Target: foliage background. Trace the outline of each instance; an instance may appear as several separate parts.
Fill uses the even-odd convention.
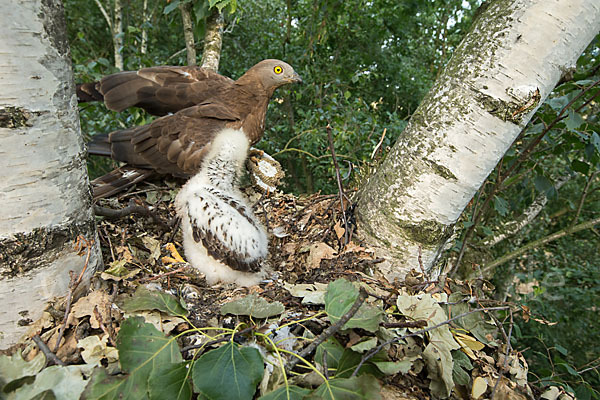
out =
[[[251,1],[229,2],[224,10],[226,24],[219,72],[237,79],[248,67],[265,58],[281,58],[292,64],[304,79],[305,85],[279,89],[269,109],[266,135],[259,145],[281,162],[287,172],[285,191],[303,193],[336,191],[334,169],[328,148],[325,126],[332,125],[343,181],[349,189],[357,186],[394,141],[470,26],[480,2],[476,0],[346,0],[293,0]],[[530,242],[560,230],[597,217],[600,213],[598,104],[595,99],[578,109],[599,91],[593,88],[565,111],[566,117],[549,130],[531,153],[522,157],[526,148],[577,94],[598,80],[600,42],[597,38],[580,59],[572,80],[560,85],[515,143],[466,210],[459,226],[459,237],[453,250],[454,257],[465,248],[459,273],[464,276],[477,272],[477,265],[509,253]],[[531,308],[534,317],[559,324],[518,321],[515,345],[525,350],[533,380],[569,385],[583,398],[599,395],[591,388],[600,387],[597,333],[600,329],[597,316],[600,303],[599,231],[586,229],[539,247],[501,266],[494,275],[499,298],[509,298]],[[185,57],[181,18],[174,2],[148,0],[149,20],[142,20],[142,1],[124,1],[124,57],[126,70],[161,64],[184,65]],[[96,80],[114,71],[111,33],[98,7],[88,0],[65,0],[73,63],[77,82]],[[137,110],[120,113],[109,112],[101,105],[87,105],[81,108],[82,130],[87,136],[148,122],[152,118]],[[500,225],[519,216],[540,194],[547,194],[549,201],[537,218],[515,236],[489,249],[481,243],[494,235]],[[193,1],[199,55],[208,3]],[[90,160],[90,174],[95,177],[110,168],[105,161]],[[573,175],[567,184],[557,192],[553,186],[558,176]],[[143,29],[148,30],[148,53],[139,52]],[[385,131],[381,149],[371,160],[372,153]],[[110,13],[111,4],[103,3]]]

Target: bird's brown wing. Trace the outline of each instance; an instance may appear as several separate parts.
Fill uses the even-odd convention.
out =
[[[185,177],[192,175],[199,169],[202,160],[208,150],[208,145],[217,133],[226,127],[239,128],[241,116],[234,109],[214,103],[206,103],[187,108],[175,114],[162,117],[146,125],[109,133],[108,138],[104,135],[95,136],[88,145],[90,154],[107,155],[110,148],[110,155],[113,159],[124,162],[132,166],[153,169],[159,173]]]
[[[117,111],[121,111],[129,107],[136,106],[144,109],[154,115],[166,115],[203,102],[217,94],[225,88],[232,85],[234,81],[213,71],[197,67],[160,66],[142,69],[138,71],[126,71],[106,76],[97,83],[88,83],[77,86],[77,93],[80,101],[103,100],[108,108]]]

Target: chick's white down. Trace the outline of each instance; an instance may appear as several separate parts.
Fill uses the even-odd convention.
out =
[[[183,243],[186,259],[196,268],[206,275],[206,280],[210,285],[218,282],[233,283],[243,286],[251,286],[257,284],[265,274],[259,264],[267,255],[268,240],[265,229],[256,218],[248,202],[236,186],[248,153],[249,142],[242,130],[224,129],[214,140],[199,172],[182,187],[175,201],[177,212],[182,221]],[[236,268],[231,268],[226,262]]]

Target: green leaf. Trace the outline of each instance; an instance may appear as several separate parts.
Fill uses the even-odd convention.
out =
[[[342,356],[344,352],[344,348],[334,337],[330,337],[319,345],[317,347],[314,358],[315,363],[323,364],[323,354],[326,353],[327,355],[327,364],[328,368],[336,369]]]
[[[167,14],[171,13],[174,9],[178,7],[180,2],[179,0],[174,0],[166,6],[163,10],[163,14]]]
[[[11,382],[24,377],[37,375],[46,364],[46,358],[41,352],[34,358],[28,362],[23,359],[20,352],[18,352],[11,356],[0,355],[0,392],[4,386]]]
[[[237,315],[248,315],[257,318],[266,318],[283,313],[285,311],[285,307],[279,302],[270,303],[264,299],[254,294],[252,294],[243,298],[227,303],[222,306],[220,311],[222,315],[230,314]]]
[[[242,400],[251,399],[256,391],[256,387],[262,378],[264,370],[263,361],[258,350],[254,348],[246,347],[241,348],[236,344],[229,342],[219,348],[205,353],[194,363],[192,375],[195,388],[205,397],[216,400]]]
[[[131,393],[131,397],[128,393],[123,391],[123,387],[127,379],[125,376],[109,376],[107,372],[104,368],[97,367],[94,371],[85,390],[82,395],[82,398],[86,400],[110,400],[124,396],[123,399],[145,398],[142,396],[135,397],[135,393]]]
[[[336,378],[346,378],[350,377],[362,359],[362,355],[346,348],[338,364],[335,375]],[[385,361],[385,356],[383,351],[374,356],[367,362],[363,363],[357,375],[370,374],[376,376],[381,376],[379,369],[372,364],[372,362],[379,361]]]
[[[577,160],[573,160],[571,163],[571,167],[574,171],[587,175],[589,171],[590,167],[591,166],[587,163]]]
[[[596,151],[600,153],[600,135],[597,134],[599,133],[593,132],[591,136],[590,137],[590,143],[595,147]]]
[[[550,106],[550,107],[556,111],[560,110],[566,106],[569,102],[567,95],[556,98],[552,98],[547,100],[547,102]]]
[[[188,379],[189,369],[189,363],[172,364],[168,363],[159,365],[151,371],[149,382],[149,389],[150,399],[157,399],[155,400],[167,399],[178,400],[191,399],[192,395],[192,390],[191,385]]]
[[[265,395],[260,397],[259,400],[301,400],[310,393],[311,390],[292,385],[288,387],[283,386]]]
[[[376,361],[372,363],[382,372],[387,375],[394,375],[398,373],[405,374],[409,372],[412,367],[415,360],[419,358],[418,356],[411,356],[404,359],[400,361]]]
[[[133,312],[143,310],[157,310],[172,316],[184,316],[188,314],[188,311],[176,297],[167,293],[160,291],[153,291],[149,290],[143,286],[139,286],[133,296],[122,301],[121,308],[127,312]]]
[[[345,91],[344,94],[345,99],[347,100],[351,97],[351,93],[349,91]]]
[[[86,399],[112,399],[116,398],[133,399],[144,399],[149,398],[149,377],[156,368],[162,371],[169,368],[170,364],[181,363],[182,359],[179,348],[176,341],[168,338],[149,323],[145,323],[143,317],[136,317],[125,320],[122,324],[117,339],[117,348],[119,352],[119,360],[123,371],[129,374],[125,377],[109,377],[103,369],[97,369],[86,389]]]
[[[552,183],[549,179],[542,175],[538,175],[533,180],[536,190],[541,193],[546,193],[553,189],[554,189],[554,187]]]
[[[585,121],[582,117],[581,114],[575,112],[574,110],[570,109],[568,112],[568,116],[565,121],[566,128],[572,131],[580,127],[581,125],[585,123]]]
[[[359,296],[359,290],[351,283],[344,279],[339,279],[328,285],[327,293],[325,295],[325,310],[332,324],[335,324],[343,316],[347,313]],[[361,328],[371,332],[376,332],[383,317],[382,309],[363,303],[357,312],[343,327],[342,329]]]
[[[555,345],[555,349],[561,353],[562,354],[566,356],[568,355],[568,350],[565,348],[557,344]]]
[[[469,372],[474,368],[468,357],[465,353],[460,350],[456,350],[452,352],[452,357],[454,361],[454,365],[452,373],[453,379],[456,384],[464,386],[469,386],[471,376]]]
[[[509,210],[509,205],[507,201],[502,198],[498,196],[494,196],[494,208],[501,216],[505,216],[508,214]]]
[[[350,378],[338,378],[332,379],[327,382],[320,385],[308,399],[339,400],[357,400],[361,399],[368,400],[377,400],[381,399],[380,391],[381,389],[379,382],[373,376],[365,375],[361,375]]]
[[[371,338],[366,338],[360,341],[351,347],[352,350],[357,352],[359,353],[363,353],[377,346],[378,341],[376,337],[369,337]]]
[[[33,398],[54,398],[60,400],[67,400],[78,399],[88,383],[84,378],[84,372],[91,370],[91,366],[51,366],[38,373],[33,383],[24,384],[24,385],[12,392],[11,399],[16,400],[29,400]]]

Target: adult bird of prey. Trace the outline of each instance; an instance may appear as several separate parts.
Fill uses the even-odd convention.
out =
[[[108,196],[155,173],[186,177],[191,176],[197,172],[216,134],[226,128],[242,130],[251,144],[258,142],[264,133],[266,113],[270,99],[276,89],[289,83],[302,82],[300,77],[289,64],[279,60],[267,59],[256,64],[235,81],[212,71],[198,67],[184,67],[166,66],[146,68],[136,71],[121,72],[104,77],[99,82],[80,85],[77,90],[80,101],[102,100],[109,109],[117,111],[136,106],[161,117],[148,124],[106,134],[95,135],[88,145],[89,154],[109,156],[128,165],[99,178],[93,182],[95,198]]]
[[[233,283],[243,286],[251,286],[256,284],[262,279],[261,262],[266,258],[268,242],[265,228],[259,223],[247,201],[237,187],[238,179],[242,171],[249,147],[249,140],[243,131],[226,128],[215,137],[208,153],[204,158],[199,172],[195,175],[182,187],[175,200],[177,213],[181,220],[185,255],[190,264],[205,274],[208,283],[213,284],[218,282]]]

